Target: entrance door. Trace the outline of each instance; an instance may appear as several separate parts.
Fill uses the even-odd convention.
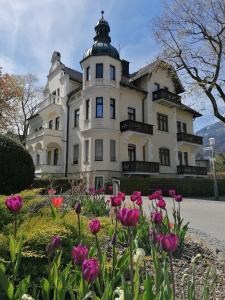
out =
[[[136,146],[132,144],[129,144],[128,147],[128,157],[129,161],[136,161]]]

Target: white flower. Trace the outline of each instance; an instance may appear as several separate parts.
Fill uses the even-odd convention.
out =
[[[124,290],[119,287],[118,286],[114,292],[117,296],[118,296],[120,297],[116,297],[115,300],[125,300],[124,291]]]
[[[21,299],[22,300],[36,300],[33,298],[31,298],[33,297],[27,294],[24,294]]]
[[[139,248],[137,248],[136,251],[135,255],[133,256],[133,260],[134,264],[142,264],[143,261],[146,254],[144,250],[145,249]]]
[[[194,264],[196,263],[196,261],[201,259],[202,257],[202,255],[200,253],[198,254],[194,257],[191,259],[191,263]]]

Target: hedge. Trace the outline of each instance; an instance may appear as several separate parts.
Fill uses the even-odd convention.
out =
[[[141,191],[143,195],[148,195],[150,191],[150,187],[154,189],[160,188],[164,190],[171,188],[177,188],[178,193],[182,194],[183,196],[190,197],[210,197],[214,195],[214,191],[213,180],[209,178],[180,178],[182,179],[174,178],[157,178],[143,177],[140,176],[136,177],[120,177],[121,185],[121,191],[122,191],[129,195],[136,190]],[[56,178],[54,182],[54,186],[58,189],[62,189],[64,191],[70,188],[68,178]],[[46,188],[50,185],[47,179],[35,179],[33,186],[37,188]],[[219,195],[221,196],[225,196],[225,179],[218,179]]]

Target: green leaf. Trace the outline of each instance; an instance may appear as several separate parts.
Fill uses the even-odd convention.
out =
[[[153,280],[148,274],[147,277],[144,281],[144,291],[145,291],[143,296],[142,299],[143,300],[151,300],[149,299],[153,300],[155,299],[155,295],[154,295],[152,290],[153,290],[154,281]]]
[[[15,241],[13,237],[11,235],[10,238],[10,254],[12,263],[14,263],[16,258],[15,243]]]
[[[5,268],[3,264],[0,264],[0,286],[6,293],[7,288],[9,284],[7,276],[5,274]]]
[[[49,281],[45,278],[44,277],[41,281],[42,295],[43,299],[48,300],[49,300],[50,289],[50,285]]]
[[[14,288],[12,283],[10,281],[7,287],[6,292],[6,293],[9,299],[12,300],[14,297]]]
[[[21,299],[22,295],[26,293],[27,293],[28,287],[29,289],[30,279],[30,275],[29,275],[20,282],[15,294],[15,297],[13,298],[17,299]]]

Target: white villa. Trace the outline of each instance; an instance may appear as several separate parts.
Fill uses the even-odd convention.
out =
[[[95,178],[95,183],[97,187],[103,186],[104,182],[110,178],[115,177],[136,175],[169,177],[186,176],[206,176],[207,168],[194,165],[196,153],[202,145],[202,137],[193,134],[193,119],[202,115],[183,104],[180,95],[184,90],[183,86],[172,67],[162,61],[155,61],[130,75],[129,68],[129,62],[120,58],[119,52],[111,44],[109,23],[102,17],[95,27],[96,34],[93,46],[86,51],[81,61],[82,73],[67,67],[62,63],[60,52],[53,52],[50,69],[44,93],[46,99],[40,103],[36,114],[29,121],[30,126],[27,147],[33,158],[36,169],[36,176],[40,176],[46,173],[52,173],[61,176],[76,175],[85,172]]]

